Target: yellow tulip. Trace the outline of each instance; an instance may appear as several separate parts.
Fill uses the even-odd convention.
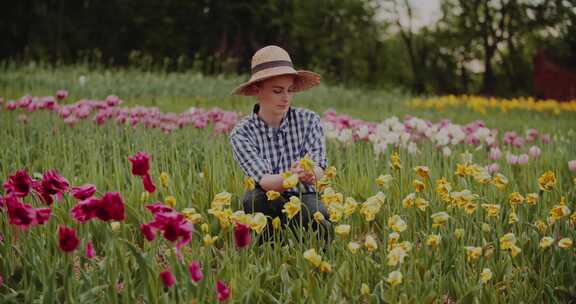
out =
[[[169,177],[168,173],[164,172],[161,172],[160,177],[161,185],[165,188],[167,188],[169,183]]]
[[[304,258],[316,267],[319,267],[322,261],[322,259],[320,255],[318,254],[314,248],[313,248],[306,250],[303,254]]]
[[[413,169],[417,175],[424,179],[428,179],[429,177],[429,168],[425,166],[417,166],[413,168]]]
[[[293,174],[285,174],[284,177],[282,185],[284,189],[289,189],[294,187],[298,184],[299,180],[297,175]]]
[[[250,221],[250,228],[256,232],[258,234],[262,233],[264,229],[267,225],[267,218],[263,213],[259,212],[253,214]]]
[[[336,234],[337,234],[344,237],[348,236],[350,232],[351,228],[351,226],[349,225],[345,225],[344,224],[336,226],[334,230]]]
[[[370,235],[367,235],[365,239],[364,245],[367,249],[370,253],[371,252],[375,251],[378,247],[378,245],[374,237]]]
[[[347,247],[350,252],[354,254],[360,249],[361,245],[359,243],[355,242],[351,242],[349,243],[348,243]]]
[[[164,203],[168,206],[172,208],[174,208],[176,204],[176,198],[173,196],[167,196],[164,201]]]
[[[287,214],[288,218],[291,219],[298,213],[300,212],[301,208],[301,202],[299,198],[294,196],[291,196],[288,202],[284,204],[284,208],[282,212]]]
[[[386,189],[389,188],[392,183],[393,179],[394,178],[390,175],[389,174],[385,175],[380,175],[376,180],[376,184],[380,187],[382,187]]]
[[[551,237],[544,237],[540,240],[539,245],[539,247],[543,249],[550,247],[554,242],[554,239]]]
[[[272,190],[270,190],[266,192],[266,196],[268,201],[272,201],[276,200],[281,197],[281,194],[279,192]]]
[[[244,188],[247,190],[253,190],[255,187],[255,182],[253,178],[251,177],[246,177],[244,180]]]
[[[538,179],[539,188],[543,191],[550,191],[554,186],[556,182],[555,172],[551,171],[546,171],[545,173],[541,175]]]
[[[478,259],[482,254],[482,247],[467,246],[465,247],[467,260],[470,261]]]
[[[407,251],[401,246],[395,246],[387,255],[387,265],[390,266],[395,266],[403,263],[405,258],[407,255]]]
[[[369,286],[365,283],[362,283],[361,288],[361,295],[363,296],[367,296],[371,293],[370,290]]]
[[[485,284],[486,283],[490,280],[491,280],[492,276],[492,272],[490,269],[486,268],[484,268],[480,275],[480,279],[481,283]]]
[[[328,262],[324,261],[323,260],[320,264],[319,268],[321,272],[330,272],[332,271],[332,267],[331,266]]]
[[[204,245],[208,247],[214,245],[214,244],[218,239],[220,237],[216,236],[210,236],[210,234],[205,234],[203,238]]]
[[[430,235],[429,235],[426,241],[426,244],[431,247],[435,247],[439,246],[440,243],[442,238],[440,235],[432,234]]]
[[[279,217],[275,217],[272,221],[272,227],[276,230],[280,229],[280,224],[282,224],[282,222],[281,222]]]
[[[307,172],[313,171],[315,164],[308,154],[306,154],[300,161],[300,166]]]
[[[314,220],[318,223],[320,223],[325,220],[325,219],[322,213],[318,211],[316,212],[315,212],[313,216]]]
[[[394,271],[390,273],[386,279],[386,282],[390,284],[393,287],[402,283],[403,276],[401,272],[399,271]]]
[[[434,228],[441,227],[447,223],[450,217],[447,212],[442,211],[440,212],[438,212],[431,215],[431,217],[433,221],[432,227]]]
[[[231,194],[225,191],[217,194],[215,196],[211,203],[211,208],[221,209],[225,206],[230,205],[232,196]]]
[[[388,227],[399,233],[404,231],[407,229],[407,225],[406,223],[401,217],[397,215],[393,215],[393,216],[388,218]]]
[[[563,238],[558,241],[558,247],[566,249],[572,247],[573,243],[573,241],[569,238]]]

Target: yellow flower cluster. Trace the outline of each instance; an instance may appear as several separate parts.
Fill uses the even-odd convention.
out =
[[[565,102],[561,102],[554,100],[536,100],[532,97],[507,99],[488,97],[464,95],[459,96],[453,95],[445,95],[447,96],[434,97],[425,99],[417,98],[408,101],[408,106],[413,108],[434,109],[441,111],[450,108],[460,108],[465,107],[481,114],[486,114],[491,110],[499,111],[505,113],[514,110],[521,110],[548,113],[552,113],[557,115],[564,112],[576,112],[576,100]]]

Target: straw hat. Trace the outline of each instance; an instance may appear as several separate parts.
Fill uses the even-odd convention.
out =
[[[253,84],[269,78],[281,75],[295,75],[294,86],[294,91],[303,91],[312,88],[320,83],[320,75],[311,71],[301,70],[294,70],[290,55],[283,49],[275,45],[271,45],[262,48],[256,52],[252,58],[251,65],[251,78],[246,82],[235,88],[231,94],[238,95],[251,96],[256,95],[257,91]]]

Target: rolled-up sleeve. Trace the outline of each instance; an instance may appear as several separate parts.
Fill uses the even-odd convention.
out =
[[[320,119],[320,117],[315,113],[310,121],[309,135],[307,138],[307,145],[306,149],[312,159],[318,166],[325,170],[327,166],[325,140],[324,131]]]
[[[230,141],[233,151],[233,156],[246,176],[252,177],[258,183],[264,174],[269,174],[272,170],[269,162],[261,158],[258,154],[256,145],[246,136],[238,132],[233,132],[230,137]]]

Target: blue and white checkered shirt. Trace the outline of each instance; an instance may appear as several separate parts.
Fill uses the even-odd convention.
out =
[[[252,177],[257,183],[266,174],[278,174],[290,170],[292,163],[301,159],[307,154],[321,169],[326,169],[327,164],[324,132],[321,124],[319,115],[307,109],[290,107],[282,120],[279,128],[270,127],[267,123],[258,117],[259,105],[255,104],[252,115],[246,117],[235,126],[230,135],[230,140],[233,150],[233,156],[246,176]],[[312,185],[305,185],[304,191],[309,192],[316,191]],[[296,192],[298,188],[293,188],[287,192]]]

